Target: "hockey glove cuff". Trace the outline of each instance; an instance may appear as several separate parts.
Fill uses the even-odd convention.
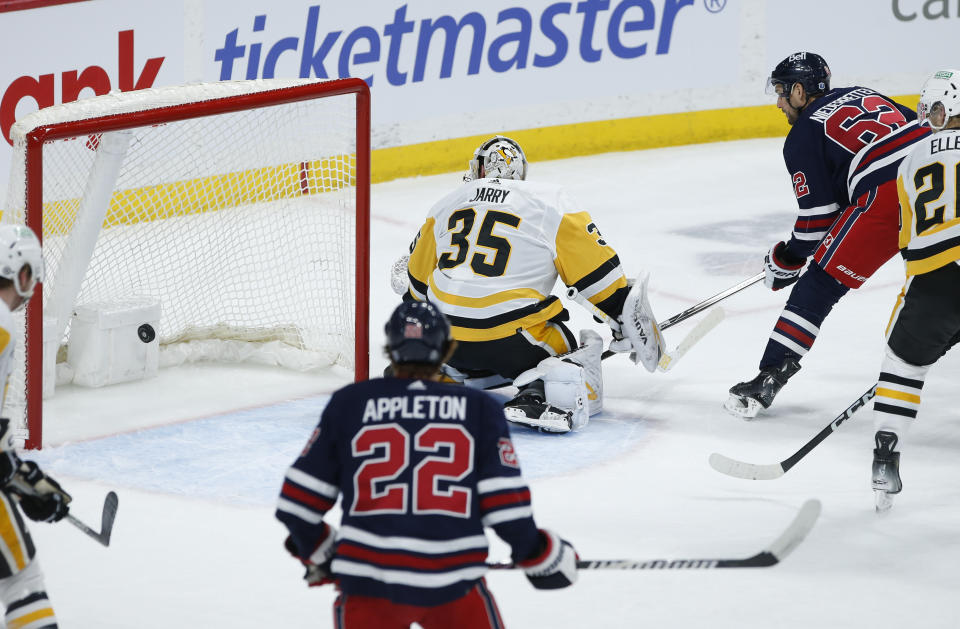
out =
[[[519,563],[528,579],[536,589],[558,589],[570,586],[577,581],[577,562],[579,558],[572,545],[549,530],[542,529],[538,531],[540,539],[540,545],[537,552],[532,557]]]
[[[288,536],[283,544],[291,555],[300,560],[306,569],[304,579],[310,587],[326,585],[334,582],[331,566],[335,549],[336,529],[324,522],[320,540],[307,558],[301,557],[292,537]]]
[[[806,262],[806,258],[798,258],[791,253],[784,242],[780,241],[771,247],[764,259],[764,268],[765,272],[764,285],[774,291],[779,290],[796,282]]]

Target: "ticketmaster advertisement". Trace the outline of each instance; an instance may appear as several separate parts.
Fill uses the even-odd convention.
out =
[[[4,183],[9,167],[9,128],[17,118],[38,108],[100,94],[194,81],[218,81],[263,78],[364,78],[372,90],[373,149],[387,148],[501,131],[770,104],[763,92],[764,77],[778,60],[796,50],[811,49],[825,56],[842,84],[866,83],[892,94],[917,92],[926,74],[957,56],[948,48],[960,19],[946,3],[912,0],[831,2],[812,0],[804,5],[758,0],[581,0],[574,2],[491,0],[481,3],[452,3],[439,0],[383,1],[152,0],[134,3],[123,0],[97,0],[0,13],[6,35],[0,44],[6,62],[0,69],[0,129],[8,145],[0,150],[0,169]],[[871,37],[850,37],[850,25],[862,20],[869,14]]]

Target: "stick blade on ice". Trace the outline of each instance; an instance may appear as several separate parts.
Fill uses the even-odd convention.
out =
[[[769,550],[778,560],[782,560],[788,555],[804,540],[811,530],[819,517],[822,510],[820,501],[816,499],[810,499],[804,503],[791,525],[770,545]]]
[[[726,475],[738,478],[752,480],[771,480],[779,478],[784,475],[785,471],[781,463],[767,464],[753,464],[736,460],[714,452],[709,458],[709,464],[715,470]]]

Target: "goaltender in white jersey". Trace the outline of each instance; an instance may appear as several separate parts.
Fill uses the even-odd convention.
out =
[[[508,137],[496,136],[477,148],[464,183],[433,206],[411,247],[409,259],[401,259],[395,269],[395,287],[404,291],[405,299],[430,300],[448,317],[458,348],[444,369],[451,379],[487,388],[513,383],[521,390],[505,407],[507,419],[548,432],[563,432],[582,427],[602,405],[601,355],[603,348],[599,334],[590,330],[581,331],[580,346],[564,323],[570,315],[552,291],[558,277],[569,287],[567,293],[614,329],[613,351],[631,351],[631,358],[653,372],[662,353],[662,339],[646,297],[646,276],[636,283],[627,281],[617,254],[605,240],[590,215],[559,186],[526,181],[527,162],[520,146]]]

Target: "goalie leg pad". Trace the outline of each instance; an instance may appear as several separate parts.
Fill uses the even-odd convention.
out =
[[[602,412],[603,400],[603,386],[602,367],[603,339],[596,331],[589,329],[582,329],[579,335],[579,348],[560,357],[565,360],[571,361],[583,367],[585,383],[587,391],[587,404],[590,417]],[[548,402],[554,403],[548,395]]]
[[[567,430],[575,430],[586,425],[589,420],[588,402],[590,394],[585,370],[581,365],[568,359],[557,357],[550,357],[540,362],[537,366],[521,374],[513,381],[517,387],[524,387],[540,379],[543,383],[545,400],[547,404],[570,414],[570,426]],[[536,427],[540,426],[516,419],[508,412],[508,419]],[[553,432],[562,432],[559,430],[549,430]],[[524,396],[522,391],[518,398]],[[509,402],[506,409],[510,410]]]

